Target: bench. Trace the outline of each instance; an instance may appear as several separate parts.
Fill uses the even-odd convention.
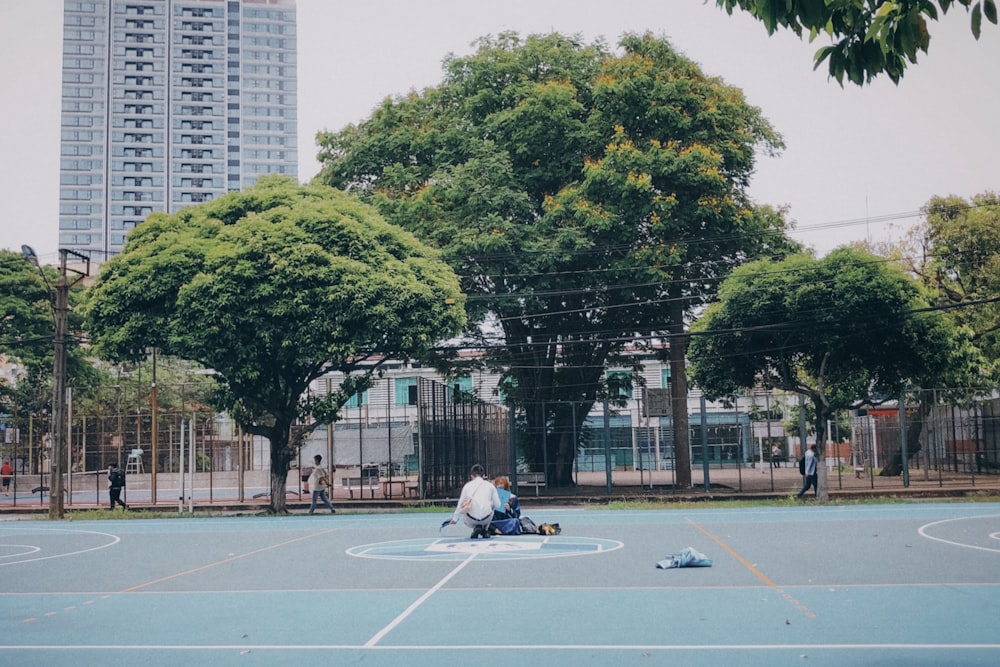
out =
[[[539,488],[546,485],[545,473],[537,472],[517,473],[517,486],[534,486],[536,496],[539,496]]]
[[[355,490],[359,492],[359,496],[363,498],[363,494],[366,489],[369,492],[370,498],[374,499],[376,489],[380,488],[379,480],[377,476],[363,476],[359,477],[345,477],[341,478],[341,486],[348,491],[350,498],[353,499]]]

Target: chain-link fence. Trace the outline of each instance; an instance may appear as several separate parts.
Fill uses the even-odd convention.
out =
[[[319,452],[334,470],[334,498],[444,498],[456,496],[474,463],[484,464],[489,474],[518,476],[528,492],[562,495],[678,492],[675,435],[670,417],[631,419],[620,413],[586,419],[568,441],[576,443],[571,485],[553,485],[555,458],[519,443],[518,422],[506,407],[482,401],[457,387],[422,378],[410,392],[375,387],[344,408],[337,425],[318,428],[306,442],[287,483],[291,496],[308,499],[307,479],[313,456]],[[270,487],[269,442],[243,433],[232,421],[193,401],[157,407],[155,425],[149,392],[104,388],[103,400],[81,401],[71,410],[66,467],[73,472],[66,485],[69,502],[89,504],[106,500],[106,470],[114,462],[128,473],[126,497],[133,502],[225,502],[267,496]],[[923,392],[906,405],[901,425],[899,407],[870,408],[852,413],[843,432],[828,432],[823,449],[829,490],[890,491],[906,487],[993,486],[1000,484],[1000,399],[990,398],[945,405],[936,392]],[[746,493],[782,493],[794,491],[802,483],[795,463],[802,450],[799,438],[789,436],[781,422],[755,419],[750,405],[737,403],[724,409],[689,415],[691,482],[694,489]],[[11,464],[11,502],[43,502],[48,485],[49,426],[46,418],[6,419],[0,429],[0,456]]]

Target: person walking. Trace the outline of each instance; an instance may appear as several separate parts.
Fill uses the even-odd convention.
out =
[[[314,514],[318,500],[322,500],[331,513],[335,513],[335,510],[327,494],[327,490],[330,486],[330,477],[328,471],[321,464],[322,460],[322,456],[318,454],[314,456],[314,466],[308,480],[308,486],[312,493],[312,497],[309,514]]]
[[[771,468],[780,468],[780,464],[781,450],[777,444],[773,444],[771,451]]]
[[[804,487],[797,494],[796,498],[802,498],[810,487],[814,489],[814,495],[818,493],[817,461],[814,449],[814,445],[809,445],[804,457],[803,473],[805,477]]]
[[[448,523],[455,524],[461,516],[467,526],[473,528],[471,539],[490,537],[489,528],[494,516],[494,512],[502,507],[496,486],[485,478],[485,470],[481,465],[477,464],[471,467],[470,476],[470,481],[464,485],[454,514]]]
[[[121,493],[126,483],[124,473],[118,467],[116,463],[111,463],[109,467],[108,476],[110,509],[114,511],[116,504],[120,505],[124,511],[128,509],[127,505],[121,500]]]

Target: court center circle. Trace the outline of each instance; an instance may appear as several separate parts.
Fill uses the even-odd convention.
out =
[[[617,550],[624,546],[621,541],[587,537],[519,535],[472,540],[467,538],[441,537],[390,541],[361,545],[347,549],[345,553],[353,557],[392,560],[429,561],[461,561],[474,556],[479,560],[506,560],[552,558],[595,555]]]

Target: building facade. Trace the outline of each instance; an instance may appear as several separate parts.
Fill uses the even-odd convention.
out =
[[[154,211],[172,212],[252,185],[261,175],[274,173],[297,177],[297,57],[295,0],[66,0],[64,10],[59,231],[59,244],[101,263],[122,250],[127,233]]]
[[[484,368],[458,378],[445,379],[435,369],[415,363],[392,361],[384,364],[372,387],[351,397],[342,410],[334,433],[316,431],[305,451],[309,454],[330,452],[330,459],[341,465],[361,465],[383,460],[387,449],[399,457],[412,453],[402,442],[408,433],[415,433],[421,416],[419,390],[422,379],[443,383],[455,392],[489,404],[506,404],[500,385],[501,374]],[[603,402],[596,402],[587,415],[582,415],[580,431],[572,436],[577,445],[575,461],[579,472],[603,472],[610,455],[613,470],[671,470],[675,457],[672,416],[655,406],[654,396],[670,389],[670,369],[657,355],[632,351],[635,368],[607,368],[605,377],[618,399],[605,415]],[[778,418],[767,421],[751,417],[751,413],[788,413],[790,396],[764,390],[724,402],[702,401],[702,391],[694,386],[689,390],[687,406],[693,461],[700,464],[704,441],[710,465],[724,467],[764,460],[772,445],[777,443],[786,457],[790,452],[790,443]],[[313,382],[309,391],[322,396],[339,387],[344,374],[335,372]],[[395,424],[392,446],[385,445],[386,424]],[[471,359],[479,355],[474,350],[461,354]],[[702,408],[705,412],[705,433],[702,439]]]

